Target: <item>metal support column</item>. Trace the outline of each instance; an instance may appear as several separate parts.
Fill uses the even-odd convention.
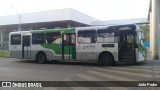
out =
[[[150,11],[150,53],[152,50],[152,44],[151,46],[152,42],[152,13]]]
[[[153,60],[155,60],[159,59],[159,42],[158,44],[159,40],[158,35],[159,37],[158,33],[159,35],[159,0],[152,0],[152,6],[151,4],[152,8],[151,6],[152,10],[152,17],[151,15],[152,19],[151,17],[152,22],[151,20],[152,23],[151,26],[152,24],[151,29],[151,56]]]
[[[2,47],[3,43],[2,45],[3,41],[3,30],[1,30],[0,33],[0,39],[1,37],[0,42],[1,46],[0,44],[0,48],[2,51]]]

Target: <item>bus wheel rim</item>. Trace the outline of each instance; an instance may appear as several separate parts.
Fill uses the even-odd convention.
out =
[[[43,55],[39,57],[39,61],[42,62],[46,61],[45,60],[45,56]]]

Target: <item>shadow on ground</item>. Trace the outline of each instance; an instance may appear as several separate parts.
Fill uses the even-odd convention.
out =
[[[50,64],[63,65],[78,65],[91,66],[99,66],[103,67],[105,66],[98,63],[94,63],[82,62],[66,62],[54,61],[50,61],[44,64]],[[153,64],[154,63],[151,63],[155,61],[143,61],[145,62],[133,63],[116,63],[118,64],[111,66],[114,67],[119,67],[132,66],[149,66]],[[36,64],[40,64],[34,61],[36,60],[20,60],[16,62],[21,63],[27,63]]]

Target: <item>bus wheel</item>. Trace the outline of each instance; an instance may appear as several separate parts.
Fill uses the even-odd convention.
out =
[[[102,64],[100,65],[105,65],[110,66],[114,64],[113,57],[109,54],[104,54],[100,55],[99,62]]]
[[[46,55],[42,52],[41,52],[37,54],[36,59],[37,62],[43,64],[41,63],[45,63],[47,60],[46,59]]]

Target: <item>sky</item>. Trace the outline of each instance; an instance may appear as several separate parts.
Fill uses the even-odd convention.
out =
[[[143,18],[147,18],[148,15],[149,5],[150,0],[0,0],[0,16],[2,16],[14,14],[18,14],[32,12],[44,11],[51,10],[62,9],[67,8],[71,8],[88,15],[93,17],[97,19],[105,21],[106,20],[113,20],[128,19]]]

